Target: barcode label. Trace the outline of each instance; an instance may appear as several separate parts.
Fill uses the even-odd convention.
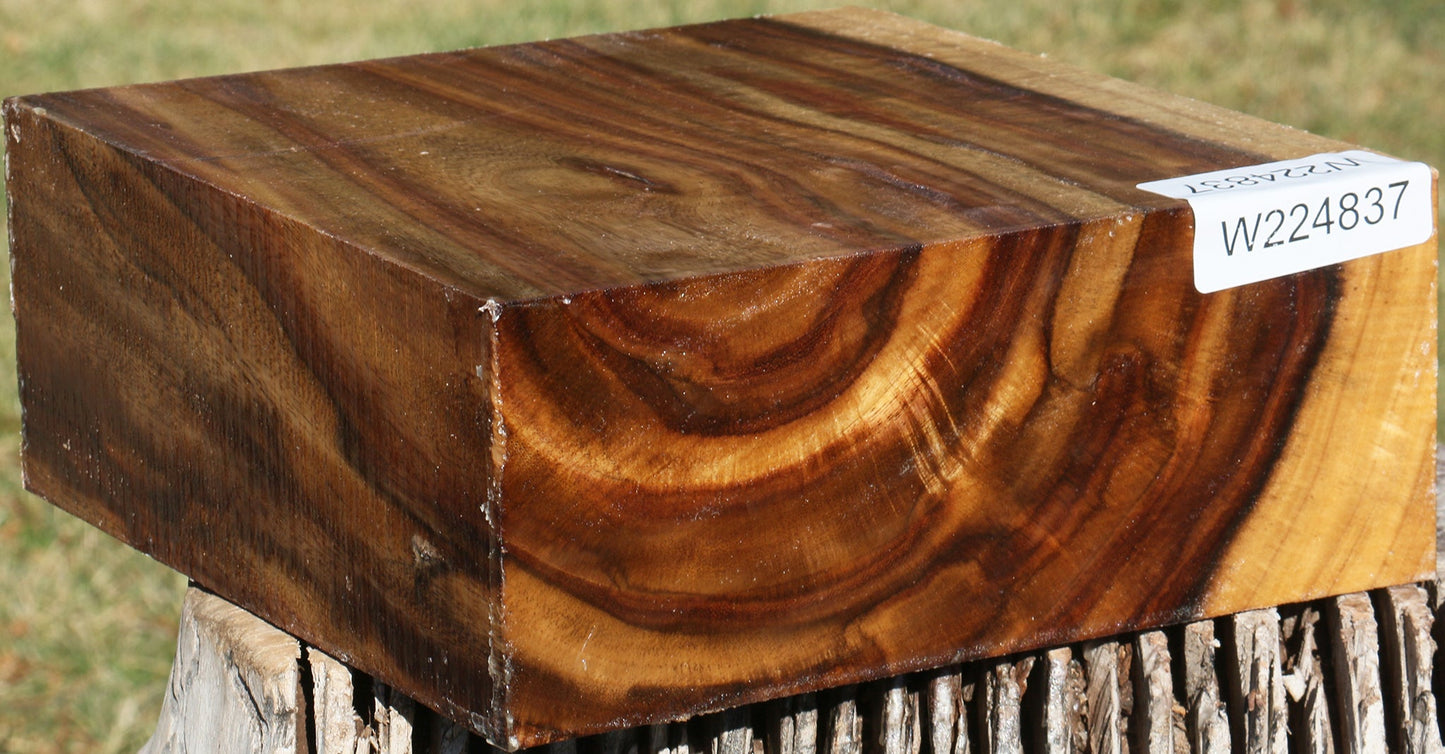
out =
[[[1423,243],[1433,234],[1432,171],[1424,163],[1406,162],[1365,151],[1346,151],[1137,184],[1143,190],[1188,201],[1195,217],[1194,280],[1198,291],[1210,293]]]

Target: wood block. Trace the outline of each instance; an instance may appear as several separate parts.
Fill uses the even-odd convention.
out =
[[[1190,281],[1193,216],[1186,203],[1136,189],[1144,181],[1344,149],[1339,143],[1094,75],[888,14],[852,9],[387,60],[12,99],[4,106],[27,487],[292,633],[511,749],[930,667],[1421,578],[1433,570],[1434,242],[1215,293],[1199,294]],[[829,734],[827,751],[851,750],[859,739]]]

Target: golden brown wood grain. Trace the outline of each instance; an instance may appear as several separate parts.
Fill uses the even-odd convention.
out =
[[[1197,294],[1190,279],[1191,215],[1183,203],[1134,189],[1136,182],[1339,149],[1335,142],[1100,77],[883,13],[843,10],[304,69],[19,98],[6,104],[14,281],[28,486],[280,626],[512,748],[917,669],[1424,577],[1433,567],[1434,243],[1214,294]]]

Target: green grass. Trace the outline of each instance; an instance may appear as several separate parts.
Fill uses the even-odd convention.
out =
[[[1439,166],[1445,161],[1445,49],[1445,17],[1435,0],[1400,0],[1372,5],[1356,0],[1243,2],[1163,0],[897,0],[880,6],[1105,72]],[[0,0],[0,96],[456,48],[829,6],[839,2],[592,0],[378,2],[277,0],[69,0]],[[0,317],[0,545],[0,752],[119,752],[136,750],[153,727],[171,657],[184,579],[21,491],[18,479],[18,426],[12,324]]]

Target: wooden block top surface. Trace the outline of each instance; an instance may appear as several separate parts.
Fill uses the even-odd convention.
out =
[[[1191,282],[1192,213],[1184,202],[1136,189],[1136,183],[1346,149],[1341,143],[1095,75],[885,13],[850,9],[348,64],[18,98],[5,103],[13,272],[27,486],[235,602],[512,749],[926,667],[1423,578],[1434,565],[1435,241],[1206,295]]]
[[[1133,188],[1137,182],[1322,151],[1339,145],[1212,107],[1069,70],[999,46],[879,12],[851,9],[354,63],[30,97],[18,102],[134,155],[474,294],[502,302],[796,263],[812,259],[985,236],[1106,216],[1168,202]]]

